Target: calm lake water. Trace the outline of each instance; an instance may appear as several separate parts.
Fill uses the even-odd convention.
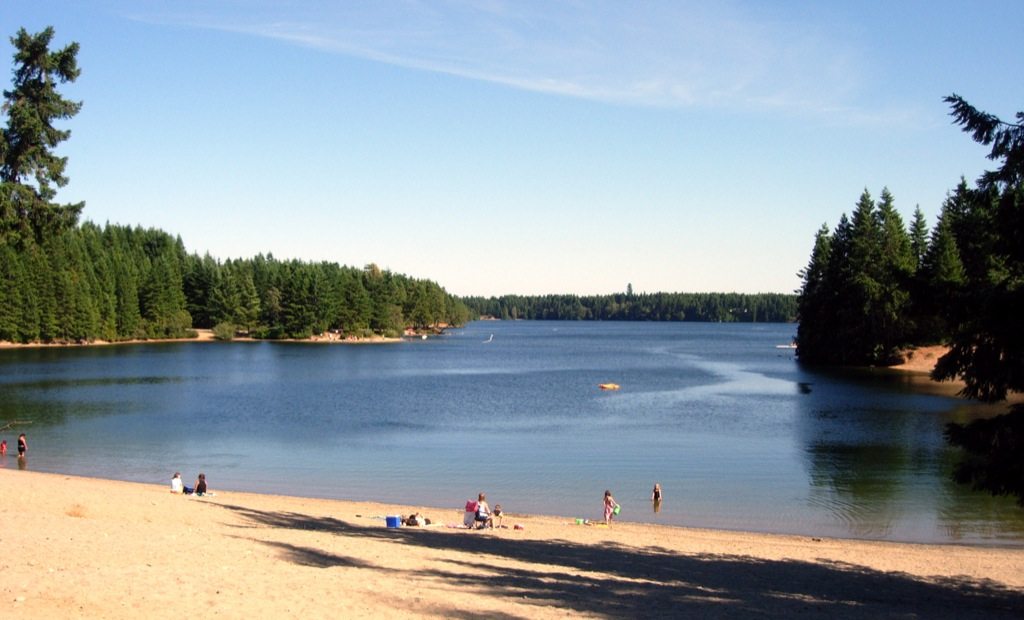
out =
[[[963,421],[995,411],[964,402],[910,375],[886,372],[817,373],[799,367],[791,350],[775,348],[792,340],[795,325],[539,322],[477,322],[438,338],[387,345],[356,346],[286,343],[193,343],[0,351],[0,420],[30,420],[28,469],[165,484],[176,469],[191,483],[200,470],[207,474],[212,488],[456,507],[482,489],[506,510],[599,519],[605,488],[623,505],[621,519],[703,527],[888,540],[1024,546],[1024,512],[1009,499],[972,492],[948,481],[956,456],[940,435],[947,421]],[[661,482],[666,498],[657,513],[648,499],[654,482]],[[620,383],[618,392],[601,392],[597,383]],[[17,468],[16,459],[9,454],[0,467]],[[0,433],[13,446],[17,432]]]

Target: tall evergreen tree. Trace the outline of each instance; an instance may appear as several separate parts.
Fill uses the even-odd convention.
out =
[[[343,281],[342,286],[343,302],[338,319],[341,327],[347,334],[357,334],[362,331],[369,329],[372,310],[370,296],[364,285],[363,280],[360,274],[349,271]]]
[[[816,234],[814,245],[808,265],[799,274],[803,281],[798,300],[798,315],[797,340],[801,360],[811,362],[827,360],[834,344],[828,337],[831,332],[819,327],[829,322],[835,311],[835,295],[827,279],[832,250],[832,239],[827,226],[824,223]]]
[[[3,92],[7,123],[0,136],[0,235],[18,243],[30,235],[41,241],[47,235],[73,226],[84,203],[61,205],[53,203],[57,188],[66,186],[66,157],[59,157],[52,151],[70,136],[70,130],[59,130],[53,123],[71,118],[81,109],[81,103],[64,99],[57,90],[56,85],[75,81],[80,72],[77,63],[78,43],[73,43],[52,53],[49,48],[54,35],[53,27],[31,35],[23,28],[10,39],[15,48],[13,88]]]
[[[910,240],[912,253],[914,257],[914,267],[915,269],[921,265],[928,247],[928,226],[924,215],[919,205],[915,207],[910,232]]]
[[[979,180],[979,186],[983,189],[1020,186],[1024,181],[1024,111],[1016,112],[1016,123],[1005,122],[995,115],[978,110],[955,93],[943,99],[952,107],[951,113],[956,123],[978,143],[991,147],[988,159],[1003,162],[997,170],[985,172]]]
[[[236,280],[239,284],[239,296],[240,302],[234,318],[234,324],[247,334],[251,333],[255,327],[260,313],[259,297],[254,284],[252,274],[246,270],[236,275]]]
[[[996,116],[978,111],[955,94],[945,99],[951,104],[954,120],[979,143],[992,146],[988,158],[1002,163],[998,169],[984,173],[979,181],[979,191],[966,193],[956,221],[951,222],[961,250],[969,283],[949,351],[938,363],[933,376],[940,380],[961,377],[965,382],[964,395],[988,401],[1004,400],[1008,392],[1024,392],[1024,247],[1024,160],[1024,112],[1017,112],[1017,124],[1003,122]],[[978,251],[983,251],[984,260],[966,258]]]
[[[912,246],[912,241],[895,206],[892,194],[884,188],[877,206],[880,229],[880,270],[878,276],[881,289],[879,303],[875,309],[878,319],[879,338],[885,358],[874,360],[882,363],[896,358],[898,349],[908,344],[914,329],[910,322],[910,289],[917,262]]]
[[[845,264],[838,265],[840,277],[832,279],[836,286],[845,291],[846,302],[837,308],[835,323],[841,342],[845,343],[844,364],[871,364],[879,360],[882,351],[878,307],[882,296],[881,269],[881,238],[879,222],[875,204],[866,188],[860,198],[851,216],[848,243],[841,243],[838,230],[836,236],[837,248],[847,246]],[[842,260],[843,253],[835,257]]]
[[[850,219],[844,213],[831,238],[823,228],[817,234],[810,264],[801,274],[804,280],[798,301],[800,324],[798,328],[798,352],[802,361],[812,363],[867,365],[890,364],[897,360],[899,349],[913,340],[910,290],[917,262],[912,243],[889,190],[884,188],[876,205],[867,189],[862,193]]]
[[[21,342],[19,309],[23,308],[22,292],[25,287],[20,258],[11,245],[0,243],[0,341]]]
[[[173,246],[165,246],[166,250],[152,260],[152,265],[139,292],[142,312],[148,338],[178,338],[186,336],[192,324],[191,318],[186,309],[180,267]],[[151,236],[149,241],[155,241],[157,237]]]
[[[939,217],[931,236],[931,240],[920,271],[920,278],[922,285],[918,296],[921,304],[927,309],[926,316],[932,320],[924,333],[931,342],[946,342],[951,335],[950,329],[954,316],[950,309],[958,307],[961,303],[966,277],[960,254],[945,211]]]
[[[216,313],[215,303],[213,299],[220,267],[210,255],[206,254],[201,258],[195,255],[190,256],[186,259],[183,276],[183,283],[187,309],[193,318],[194,326],[200,328],[211,328],[216,321],[214,317]]]

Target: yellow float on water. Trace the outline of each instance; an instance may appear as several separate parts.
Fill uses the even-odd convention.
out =
[[[619,385],[614,383],[602,383],[597,386],[602,390],[610,390],[612,391],[621,389]]]

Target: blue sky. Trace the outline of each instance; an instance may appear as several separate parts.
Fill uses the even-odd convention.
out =
[[[988,166],[986,151],[952,125],[942,97],[954,92],[1006,120],[1023,107],[1024,1],[896,2],[485,1],[385,2],[150,0],[5,0],[0,7],[7,63],[13,50],[5,39],[22,26],[32,32],[54,25],[56,47],[77,40],[82,76],[63,92],[85,103],[59,153],[68,156],[70,182],[59,198],[86,202],[85,220],[156,227],[181,236],[189,250],[223,259],[262,254],[359,266],[372,262],[398,272],[434,280],[457,295],[580,293],[683,291],[793,292],[818,229],[850,211],[865,187],[876,197],[887,186],[907,221],[918,204],[932,224],[944,197],[963,175],[971,182]]]

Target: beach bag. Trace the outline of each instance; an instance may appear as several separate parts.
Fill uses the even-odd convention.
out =
[[[619,515],[621,508],[622,507],[618,504],[616,504],[613,509],[613,514],[615,515]]]

